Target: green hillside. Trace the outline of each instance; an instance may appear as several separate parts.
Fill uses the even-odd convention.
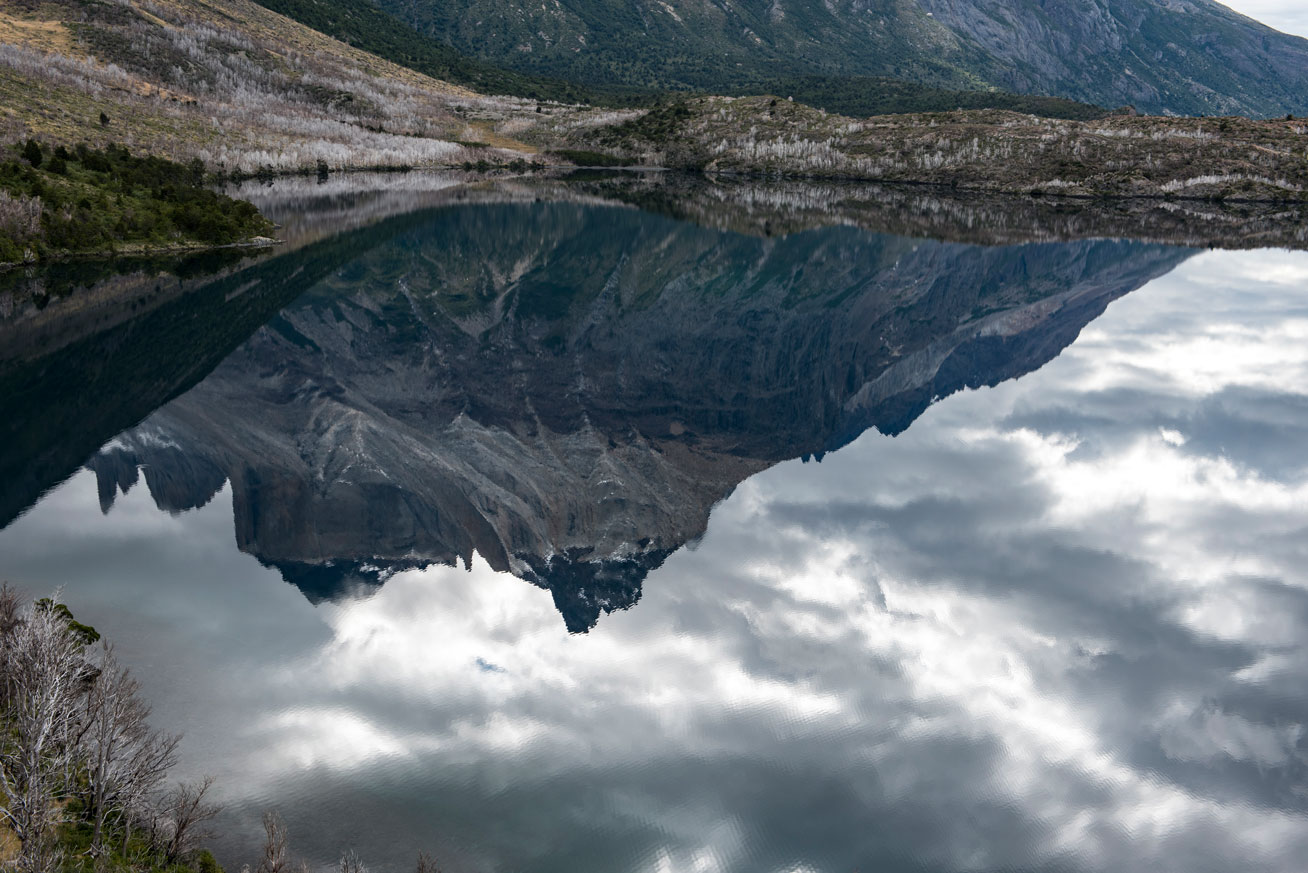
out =
[[[274,227],[250,203],[227,197],[206,187],[205,167],[197,161],[187,167],[155,156],[139,157],[119,145],[102,149],[52,147],[30,139],[22,146],[11,146],[0,151],[0,263],[38,260],[57,255],[227,245],[271,233]]]
[[[1055,95],[1100,106],[1132,105],[1149,114],[1281,116],[1308,112],[1308,40],[1279,33],[1212,0],[826,0],[551,0],[548,4],[513,0],[376,0],[378,6],[432,38],[491,64],[534,75],[566,79],[591,85],[673,90],[758,92],[764,83],[799,77],[895,79],[946,90]]]
[[[858,116],[957,109],[1004,109],[1057,118],[1088,119],[1105,115],[1100,107],[1057,98],[1023,96],[994,90],[980,91],[947,90],[888,77],[867,77],[766,75],[762,72],[741,73],[720,82],[707,72],[695,80],[635,75],[617,62],[602,75],[584,84],[560,78],[509,71],[471,57],[434,38],[428,37],[370,3],[349,3],[344,0],[260,0],[262,5],[349,44],[425,74],[488,93],[609,106],[628,106],[654,103],[665,90],[753,95],[772,94],[786,96],[829,111]],[[599,84],[624,81],[625,85]]]
[[[346,2],[342,0],[259,0],[260,5],[355,47],[427,75],[489,94],[502,94],[554,101],[603,105],[632,105],[646,98],[648,93],[636,88],[596,87],[562,79],[516,72],[481,61],[460,52],[441,41],[420,35],[412,28],[368,2]]]

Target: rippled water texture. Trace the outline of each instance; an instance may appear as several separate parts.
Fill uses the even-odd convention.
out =
[[[1213,252],[1109,241],[971,247],[829,227],[768,239],[603,205],[521,203],[442,208],[392,227],[327,265],[205,378],[103,448],[0,533],[0,574],[37,593],[59,585],[79,616],[116,640],[149,691],[159,727],[185,731],[184,771],[216,775],[226,807],[216,848],[229,868],[254,861],[262,809],[281,810],[297,853],[322,866],[352,847],[376,870],[405,870],[424,848],[448,871],[1156,871],[1301,871],[1308,856],[1308,254],[1271,251]]]

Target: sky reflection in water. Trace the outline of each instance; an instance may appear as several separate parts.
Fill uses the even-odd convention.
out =
[[[431,849],[449,870],[640,871],[1064,870],[1300,870],[1308,851],[1308,536],[1308,297],[1308,257],[1299,253],[1205,253],[1114,304],[1053,362],[1024,378],[942,400],[896,439],[870,432],[819,463],[786,462],[747,480],[714,511],[706,535],[647,577],[641,602],[581,636],[567,634],[547,592],[475,563],[399,573],[370,598],[315,606],[233,545],[230,487],[204,508],[169,517],[138,486],[101,517],[92,474],[82,471],[0,535],[0,572],[32,589],[63,583],[79,614],[117,640],[152,694],[160,726],[186,730],[187,770],[218,774],[228,805],[223,861],[238,864],[264,807],[281,809],[298,850],[323,865],[348,846],[379,867],[403,869],[419,847]]]

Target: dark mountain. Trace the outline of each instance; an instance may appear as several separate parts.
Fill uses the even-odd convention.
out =
[[[347,0],[259,0],[261,5],[348,44],[427,75],[467,86],[484,93],[520,96],[535,99],[617,106],[646,105],[658,99],[661,87],[685,85],[679,81],[651,83],[612,75],[590,80],[585,84],[569,79],[516,72],[474,58],[437,39],[422,34],[398,18],[369,3],[358,3]],[[1103,108],[1079,102],[1043,96],[1019,95],[1001,91],[938,88],[897,78],[856,76],[774,75],[770,78],[755,76],[724,83],[720,80],[703,86],[747,94],[784,93],[812,106],[852,116],[966,109],[1004,109],[1049,117],[1090,120],[1108,114]]]
[[[491,0],[378,0],[378,6],[440,41],[479,58],[520,71],[600,85],[695,88],[722,91],[786,86],[797,77],[890,77],[943,88],[1054,95],[1109,107],[1130,104],[1147,113],[1280,115],[1308,111],[1308,41],[1282,34],[1211,0],[747,0],[552,0],[548,3]]]
[[[114,434],[136,424],[160,406],[194,386],[257,329],[314,282],[423,217],[417,213],[386,218],[372,226],[308,243],[289,256],[273,257],[265,250],[252,259],[235,250],[222,250],[183,257],[134,258],[61,262],[42,269],[0,274],[0,446],[0,528],[27,509],[44,491],[65,479]],[[173,511],[201,504],[172,504],[164,497],[160,506]],[[137,481],[135,470],[118,470],[124,484]],[[216,492],[226,477],[220,477],[211,491]]]
[[[570,631],[585,631],[604,613],[634,604],[646,573],[705,530],[711,508],[748,476],[779,461],[836,450],[872,426],[897,434],[939,396],[1027,373],[1057,355],[1109,302],[1188,258],[1186,249],[1113,241],[987,247],[922,241],[837,226],[773,238],[718,231],[610,204],[524,203],[457,207],[432,212],[327,275],[258,331],[199,385],[111,443],[92,460],[105,507],[140,468],[159,507],[175,512],[207,502],[226,480],[233,491],[237,543],[317,600],[380,582],[397,569],[482,558],[551,591]]]

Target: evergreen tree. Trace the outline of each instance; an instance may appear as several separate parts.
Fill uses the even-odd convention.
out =
[[[22,151],[22,156],[34,169],[41,166],[43,159],[43,153],[39,144],[33,139],[28,139]]]

